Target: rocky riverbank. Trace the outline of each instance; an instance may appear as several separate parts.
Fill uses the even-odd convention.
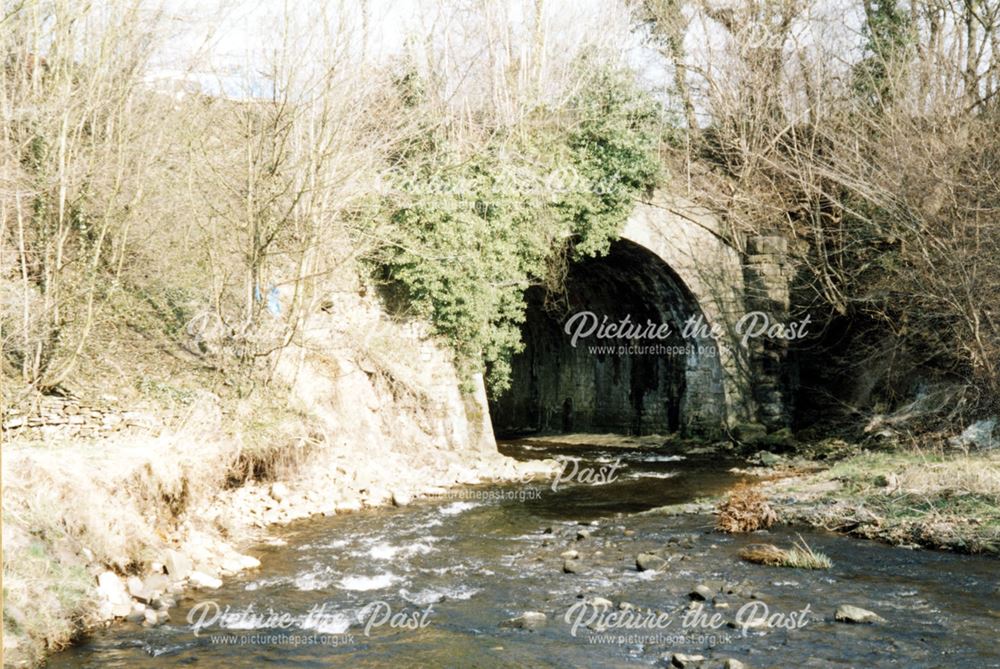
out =
[[[865,448],[840,439],[829,439],[802,449],[801,454],[783,455],[763,450],[750,458],[753,465],[740,471],[756,478],[781,522],[815,527],[882,541],[896,546],[935,548],[967,553],[1000,554],[1000,449],[949,448],[946,439],[925,449],[908,447]]]
[[[299,476],[266,483],[251,482],[235,488],[224,488],[186,509],[170,528],[160,521],[171,511],[134,504],[134,499],[114,500],[135,492],[122,490],[158,466],[147,463],[126,477],[104,482],[96,470],[88,470],[97,485],[82,514],[78,506],[46,520],[38,536],[23,532],[22,527],[9,521],[4,525],[8,594],[3,666],[33,666],[47,653],[61,648],[85,631],[123,619],[153,627],[169,620],[171,610],[186,590],[216,590],[232,575],[261,566],[257,558],[244,552],[248,546],[267,540],[268,529],[319,514],[329,516],[390,504],[403,507],[418,497],[444,495],[454,486],[530,478],[553,472],[554,462],[518,462],[495,453],[463,457],[459,452],[444,456],[435,464],[414,467],[401,456],[370,465],[346,459],[318,471],[302,470]],[[23,467],[38,455],[17,450],[5,455],[5,466]],[[27,508],[26,492],[15,485],[4,493],[15,510]],[[121,557],[110,558],[113,547],[97,543],[114,539],[108,533],[124,532]],[[65,491],[41,490],[42,497],[54,494],[69,503]],[[71,531],[55,538],[47,533],[66,525]],[[10,563],[10,555],[25,556],[21,564]],[[161,496],[162,507],[169,506],[170,491]],[[84,464],[77,459],[74,473],[81,474]],[[95,526],[73,527],[85,518]],[[49,463],[48,476],[60,476]],[[27,601],[31,592],[39,601]],[[96,502],[105,508],[90,507]]]
[[[814,527],[881,541],[897,546],[934,548],[966,553],[1000,554],[1000,449],[964,443],[961,435],[929,435],[921,445],[830,437],[810,440],[797,438],[787,429],[769,433],[758,425],[739,425],[733,430],[732,439],[709,444],[660,435],[638,437],[578,434],[531,438],[530,442],[568,449],[588,444],[608,448],[668,447],[686,455],[713,453],[732,458],[740,454],[745,464],[731,469],[766,496],[780,523]],[[714,512],[720,498],[662,508],[660,513],[701,514]]]
[[[452,362],[452,354],[427,335],[425,327],[388,318],[376,302],[347,294],[330,314],[324,312],[308,321],[301,342],[282,349],[269,361],[274,372],[266,388],[249,396],[208,392],[209,378],[192,378],[190,388],[174,389],[169,396],[186,400],[167,408],[147,399],[107,411],[139,411],[155,420],[114,430],[86,429],[88,419],[102,426],[109,412],[93,415],[76,412],[73,432],[45,424],[33,430],[31,417],[3,432],[4,666],[29,666],[66,645],[84,630],[127,616],[154,625],[164,621],[178,593],[186,587],[216,588],[222,579],[257,563],[240,548],[262,537],[265,528],[317,514],[337,514],[390,503],[403,505],[418,495],[440,494],[450,486],[533,475],[546,466],[516,463],[496,452],[481,376],[462,384]],[[30,405],[18,415],[33,417]]]
[[[193,516],[209,520],[217,526],[234,525],[240,517],[246,521],[238,543],[228,541],[218,534],[197,529],[195,522],[182,523],[176,536],[166,543],[177,547],[165,549],[160,558],[149,563],[147,572],[122,577],[108,569],[97,576],[95,624],[108,624],[119,618],[153,627],[170,619],[170,610],[187,589],[214,590],[222,586],[223,580],[245,570],[260,567],[261,561],[236,549],[255,542],[266,541],[267,528],[320,514],[326,516],[353,512],[385,505],[406,506],[416,498],[448,494],[450,487],[513,480],[526,480],[551,473],[556,464],[547,462],[520,462],[499,456],[464,465],[456,465],[421,471],[398,467],[385,469],[386,479],[380,483],[393,485],[391,489],[374,483],[363,488],[337,488],[334,476],[327,476],[327,485],[314,477],[305,486],[302,481],[244,485],[237,489],[223,492],[204,509],[196,510]]]

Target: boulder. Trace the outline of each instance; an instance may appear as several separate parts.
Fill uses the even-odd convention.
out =
[[[269,494],[276,502],[280,503],[288,498],[290,494],[288,486],[280,482],[275,482],[270,485]]]
[[[534,611],[527,611],[520,615],[501,623],[501,626],[519,629],[529,629],[527,630],[537,629],[545,626],[547,622],[547,617],[545,613]]]
[[[98,596],[114,605],[125,603],[129,603],[129,610],[131,607],[129,596],[124,585],[119,577],[114,573],[110,571],[105,571],[98,575]],[[124,614],[115,614],[118,615],[126,615]]]
[[[150,604],[168,590],[170,583],[168,578],[162,574],[151,574],[145,580],[141,581],[141,588],[134,592],[130,584],[130,591],[133,597],[146,604]]]
[[[654,570],[659,571],[664,569],[668,564],[666,560],[659,556],[651,553],[639,553],[636,558],[635,564],[638,571],[645,571]]]
[[[172,580],[177,581],[182,580],[188,577],[192,570],[191,560],[185,554],[178,551],[168,550],[163,562],[165,570]]]
[[[694,654],[674,653],[671,656],[671,666],[676,667],[680,669],[684,669],[697,666],[701,663],[705,661],[705,656]]]
[[[696,601],[705,601],[711,599],[719,589],[714,589],[705,584],[697,584],[689,594],[689,598]]]
[[[585,600],[587,604],[597,608],[601,608],[608,609],[613,608],[613,602],[605,598],[601,597],[592,597]]]
[[[133,608],[133,603],[128,601],[111,604],[111,613],[113,617],[123,618],[129,615]]]
[[[243,570],[244,569],[252,569],[260,567],[261,563],[259,559],[248,555],[240,555],[238,559]]]
[[[838,607],[835,613],[835,621],[842,622],[860,624],[865,624],[885,622],[885,619],[873,612],[859,607],[844,604]]]
[[[379,506],[391,499],[391,493],[386,489],[372,485],[367,491],[364,502],[370,506]]]
[[[129,612],[125,617],[127,621],[139,623],[144,621],[145,619],[147,609],[144,604],[136,602],[132,606]]]
[[[784,459],[780,456],[769,451],[757,451],[757,453],[749,459],[751,463],[766,467],[774,467],[779,465],[784,462]]]
[[[413,496],[406,491],[396,490],[391,493],[392,502],[394,506],[401,507],[408,506],[413,501]]]
[[[195,571],[190,574],[189,579],[192,585],[197,588],[204,589],[216,589],[222,586],[222,581],[214,577],[199,571]]]
[[[356,499],[351,499],[338,502],[335,506],[336,513],[347,513],[360,511],[363,507],[360,501]]]
[[[242,570],[242,565],[237,556],[226,556],[221,562],[220,567],[223,575],[232,575]]]
[[[144,592],[144,583],[138,576],[129,576],[126,581],[126,584],[129,595],[135,598],[139,598]]]
[[[585,569],[579,560],[571,560],[567,559],[569,560],[564,560],[563,564],[562,569],[564,573],[575,574],[579,574]]]
[[[1000,444],[1000,439],[994,437],[997,426],[997,417],[988,419],[980,420],[969,425],[960,435],[949,439],[949,443],[954,446],[961,447],[969,447],[981,449],[990,449]]]
[[[170,595],[163,595],[153,598],[148,605],[157,610],[166,610],[175,606],[177,601]]]
[[[732,431],[733,437],[739,442],[744,445],[753,446],[758,445],[766,439],[767,435],[766,427],[758,423],[742,423],[735,426]]]

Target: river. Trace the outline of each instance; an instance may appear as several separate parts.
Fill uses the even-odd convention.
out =
[[[49,667],[447,667],[613,667],[666,666],[672,651],[706,657],[703,667],[721,667],[728,657],[752,667],[1000,667],[1000,564],[994,559],[895,548],[821,532],[781,528],[765,533],[732,536],[713,532],[708,514],[669,515],[642,512],[722,492],[737,481],[729,462],[715,454],[680,456],[665,449],[561,446],[523,441],[501,444],[504,453],[520,459],[572,456],[582,458],[575,482],[552,487],[551,482],[468,487],[402,508],[388,508],[304,521],[273,531],[271,539],[250,552],[263,560],[261,569],[231,578],[217,591],[189,591],[165,624],[151,629],[125,623],[95,632],[73,648],[50,657]],[[736,556],[741,546],[764,541],[787,545],[798,536],[833,559],[832,569],[811,571],[747,564]],[[834,611],[843,603],[877,612],[886,621],[870,625],[835,622]],[[528,611],[545,613],[545,624],[520,629],[505,622]],[[659,569],[637,571],[636,555],[653,552],[667,560]],[[616,464],[611,482],[586,481],[584,469]],[[702,603],[690,594],[699,584],[715,593]],[[565,561],[580,573],[564,573]]]

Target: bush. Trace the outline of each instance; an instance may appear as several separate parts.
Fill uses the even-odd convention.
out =
[[[760,492],[748,486],[739,486],[731,492],[728,496],[718,507],[718,515],[716,519],[716,529],[729,533],[751,532],[772,526],[777,521],[777,515],[768,503],[766,497]]]

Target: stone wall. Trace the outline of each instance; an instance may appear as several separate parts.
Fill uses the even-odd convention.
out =
[[[787,323],[789,319],[790,299],[790,285],[794,269],[789,256],[787,238],[771,235],[748,238],[743,268],[748,311],[764,312],[772,322]],[[770,429],[787,426],[791,412],[790,380],[787,365],[789,342],[784,338],[762,337],[749,340],[749,359],[753,375],[753,398],[757,408],[756,419]]]
[[[155,430],[162,427],[162,422],[158,417],[146,412],[122,409],[116,406],[111,399],[95,402],[86,402],[70,397],[39,396],[25,408],[8,408],[2,418],[2,429],[5,436],[30,436],[34,433],[43,438],[60,437],[93,437],[108,436],[128,428]]]

